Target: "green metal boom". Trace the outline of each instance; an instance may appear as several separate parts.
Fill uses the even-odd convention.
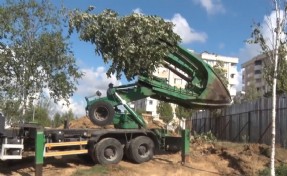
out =
[[[179,88],[169,85],[166,79],[154,76],[152,77],[146,77],[142,75],[138,76],[138,80],[136,83],[109,88],[107,92],[107,96],[89,101],[86,97],[87,103],[86,111],[94,111],[94,113],[89,113],[90,119],[92,115],[96,116],[99,115],[101,111],[96,111],[91,107],[98,102],[108,102],[111,106],[115,107],[119,105],[124,105],[130,115],[128,118],[120,116],[116,113],[114,123],[119,123],[119,118],[123,118],[130,119],[122,123],[127,127],[118,126],[121,128],[133,128],[136,126],[141,127],[145,127],[146,125],[143,119],[132,110],[127,104],[127,103],[148,97],[180,105],[187,108],[198,108],[202,109],[211,108],[219,108],[230,105],[232,101],[229,92],[222,82],[211,67],[201,59],[197,57],[187,50],[179,46],[176,53],[171,53],[164,58],[163,66],[164,66],[187,82],[186,88]],[[136,123],[136,125],[127,125],[124,123]]]

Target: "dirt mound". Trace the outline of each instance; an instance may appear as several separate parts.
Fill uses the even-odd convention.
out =
[[[264,144],[243,144],[227,142],[218,142],[206,143],[192,143],[190,150],[191,154],[191,158],[196,161],[201,162],[204,160],[209,163],[212,163],[219,172],[229,175],[257,175],[259,171],[269,166],[270,158],[268,155],[270,147]],[[282,156],[284,150],[282,150],[276,158],[278,164],[283,163],[278,158],[287,158],[287,153]],[[279,147],[276,151],[280,151]]]
[[[151,129],[152,128],[165,128],[166,124],[160,119],[155,118],[150,114],[146,114],[144,113],[141,115],[147,124],[147,128]]]
[[[79,129],[86,128],[91,128],[93,129],[104,128],[93,124],[91,121],[88,116],[83,116],[83,117],[73,120],[69,122],[69,127],[70,129],[74,129],[81,128]],[[154,128],[164,128],[165,126],[165,124],[159,119],[160,120],[155,119],[149,114],[142,114],[143,119],[144,119],[147,124],[147,128],[149,129]],[[112,125],[108,125],[108,126],[103,127],[105,128],[114,128],[114,126]],[[63,125],[62,125],[58,128],[62,128],[65,126]]]
[[[68,121],[68,125],[69,129],[87,129],[85,128],[93,129],[104,128],[102,127],[98,126],[92,123],[90,119],[88,118],[90,117],[84,116],[83,117],[73,120],[69,122]],[[107,126],[103,127],[105,128],[113,128],[113,125],[109,125]],[[64,128],[64,125],[62,125],[58,128]]]

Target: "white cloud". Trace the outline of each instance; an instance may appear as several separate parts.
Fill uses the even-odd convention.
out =
[[[67,112],[71,109],[73,112],[77,117],[81,117],[85,115],[86,114],[85,109],[86,104],[85,97],[93,96],[98,90],[102,93],[102,97],[106,95],[106,91],[109,83],[113,83],[116,86],[121,85],[121,83],[113,74],[111,78],[107,77],[105,68],[103,67],[97,67],[99,68],[94,69],[96,68],[81,69],[81,71],[85,73],[85,74],[81,80],[79,80],[78,90],[75,93],[73,97],[69,99],[70,104],[69,106],[63,105],[66,104],[63,100],[58,102],[57,104],[53,104],[52,107],[51,112],[54,112],[49,115],[53,117],[56,112],[63,113]]]
[[[103,96],[105,96],[107,88],[109,83],[113,83],[116,86],[121,84],[121,82],[117,80],[115,76],[113,74],[110,79],[107,77],[105,68],[103,67],[99,67],[95,69],[94,68],[82,69],[81,72],[82,70],[85,74],[83,78],[79,81],[78,89],[76,93],[79,95],[83,96],[87,96],[94,95],[97,90],[101,91]]]
[[[270,48],[274,48],[272,46],[274,41],[272,35],[274,34],[273,32],[275,27],[276,21],[276,16],[275,11],[274,11],[269,14],[271,15],[265,15],[263,20],[261,23],[261,30],[262,34],[264,37],[267,44]],[[243,46],[245,47],[240,48],[239,53],[240,63],[243,63],[247,61],[260,54],[262,51],[261,47],[257,44],[249,44],[247,43]],[[283,35],[282,35],[283,38],[287,37]],[[253,31],[250,31],[250,35],[251,33]],[[284,12],[280,13],[283,14],[283,13]]]
[[[194,30],[194,29],[190,27],[186,19],[179,14],[175,14],[171,20],[167,20],[165,21],[170,21],[174,23],[175,24],[174,31],[176,33],[182,38],[182,42],[185,43],[200,42],[204,43],[207,39],[207,34],[203,32],[198,32]]]
[[[236,87],[236,91],[241,91],[242,89],[242,75],[243,71],[241,68],[240,71],[237,71],[236,76],[236,85],[235,83]]]
[[[134,13],[143,14],[142,9],[138,8],[134,9],[133,10]]]
[[[81,117],[85,115],[86,114],[85,109],[86,103],[84,97],[82,98],[84,99],[77,101],[72,98],[69,99],[70,104],[69,106],[65,105],[66,103],[66,102],[62,100],[57,103],[58,104],[53,104],[53,108],[51,109],[52,113],[49,115],[53,117],[55,114],[57,112],[61,114],[68,112],[70,110],[72,110],[73,114],[77,117]]]
[[[207,13],[211,15],[219,13],[225,13],[226,10],[225,9],[221,1],[222,0],[193,0],[194,3],[199,4],[205,9]]]
[[[204,43],[207,39],[207,34],[203,32],[199,32],[190,27],[186,19],[180,15],[181,14],[175,13],[172,19],[165,19],[165,21],[169,21],[173,23],[175,26],[173,30],[176,33],[181,37],[183,43],[201,42]],[[143,13],[142,9],[138,8],[132,10],[135,13],[143,14]]]
[[[269,15],[265,15],[262,22],[260,22],[261,26],[261,31],[264,38],[268,46],[272,49],[274,44],[273,36],[274,32],[274,29],[276,25],[276,15],[275,11],[272,11]],[[244,63],[256,56],[262,53],[262,51],[261,47],[257,44],[253,44],[245,43],[245,44],[239,51],[240,64]],[[242,82],[242,70],[237,73],[239,83],[237,87],[237,90],[241,90],[242,85],[241,80]],[[284,38],[286,37],[284,33],[281,37]],[[284,12],[279,13],[282,15],[283,13]],[[250,35],[251,33],[253,31],[250,31]]]

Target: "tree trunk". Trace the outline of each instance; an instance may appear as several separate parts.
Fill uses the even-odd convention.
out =
[[[277,73],[278,57],[278,53],[280,41],[280,37],[282,29],[281,27],[280,10],[278,7],[278,3],[277,0],[274,0],[276,16],[276,27],[274,31],[275,31],[275,44],[274,51],[272,51],[273,59],[274,57],[274,73],[273,78],[272,97],[272,123],[271,142],[271,160],[270,164],[271,176],[275,176],[275,152],[276,126],[276,97],[277,77]]]

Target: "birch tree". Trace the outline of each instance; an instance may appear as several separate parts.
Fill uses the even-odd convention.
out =
[[[69,105],[69,99],[73,94],[76,89],[77,80],[81,78],[82,74],[79,70],[68,40],[67,36],[64,36],[64,25],[67,21],[66,11],[51,4],[49,0],[35,1],[37,0],[6,0],[0,7],[0,84],[0,94],[8,99],[21,102],[22,112],[23,117],[28,104],[40,96],[35,96],[43,93],[45,89],[49,90],[50,97],[56,101],[61,100],[65,100]]]
[[[269,76],[272,78],[272,109],[271,142],[271,157],[270,166],[271,176],[275,176],[275,147],[276,125],[276,96],[277,82],[278,70],[279,48],[281,47],[286,48],[286,36],[284,32],[286,29],[286,14],[287,10],[286,1],[272,0],[272,3],[274,7],[275,19],[270,18],[266,21],[267,26],[270,31],[270,37],[264,36],[263,28],[259,23],[254,25],[254,28],[252,33],[250,42],[253,43],[259,44],[261,48],[263,53],[267,56],[269,60],[272,64],[273,74]],[[282,7],[284,8],[282,11]]]

